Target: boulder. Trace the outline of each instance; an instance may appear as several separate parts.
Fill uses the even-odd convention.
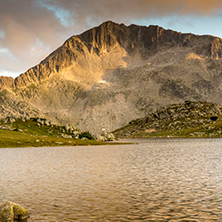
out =
[[[96,134],[94,136],[97,141],[112,141],[116,140],[115,136],[111,133],[106,133],[105,137],[104,135]]]
[[[7,202],[1,204],[0,207],[0,221],[2,222],[6,222],[21,221],[27,219],[29,216],[27,210],[22,207],[18,204],[11,202],[7,201]]]
[[[65,138],[72,139],[72,136],[71,135],[67,135],[62,133],[61,136],[61,137]]]
[[[115,136],[111,133],[108,133],[106,136],[106,140],[109,141],[114,141],[115,140]]]
[[[45,124],[46,126],[50,127],[51,126],[51,122],[47,120],[46,119]]]
[[[8,123],[14,123],[15,121],[15,119],[11,117],[11,119],[10,117],[8,121],[10,122]]]
[[[21,117],[21,121],[23,122],[27,122],[26,121],[25,117]]]
[[[69,132],[70,128],[71,127],[67,124],[66,123],[65,128],[66,132]]]
[[[74,131],[73,132],[74,136],[76,136],[80,134],[80,132],[76,130]]]
[[[1,205],[0,208],[0,221],[3,222],[13,222],[14,220],[14,215],[13,206],[10,202],[6,202],[6,203]]]
[[[29,116],[25,116],[25,121],[29,121],[30,119],[30,117]]]
[[[101,136],[101,134],[97,139],[97,140],[102,142],[106,141],[106,137],[105,136]]]
[[[45,121],[39,118],[37,118],[37,123],[41,124],[39,125],[44,125],[45,122],[43,122]]]

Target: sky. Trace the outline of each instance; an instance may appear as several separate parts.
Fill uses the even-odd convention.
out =
[[[108,20],[111,20],[118,23],[145,25],[158,25],[166,29],[170,29],[185,33],[192,33],[201,35],[206,34],[222,37],[222,0],[0,0],[0,76],[10,76],[15,77],[36,65],[57,48],[63,44],[66,39],[73,35],[79,34]]]

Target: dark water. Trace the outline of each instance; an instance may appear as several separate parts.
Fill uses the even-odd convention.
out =
[[[7,199],[22,205],[31,213],[31,217],[28,221],[60,222],[69,221],[168,221],[222,221],[222,139],[183,139],[177,140],[171,139],[169,140],[141,140],[135,145],[106,146],[70,147],[48,148],[0,149],[0,199]]]

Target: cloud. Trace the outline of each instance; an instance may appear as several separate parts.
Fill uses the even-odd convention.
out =
[[[67,28],[62,25],[59,20],[55,15],[54,12],[40,6],[36,0],[23,0],[19,1],[15,0],[0,0],[0,28],[1,32],[0,45],[0,50],[5,48],[20,62],[18,63],[13,62],[9,57],[5,58],[0,57],[0,69],[10,70],[21,70],[25,71],[32,66],[38,63],[45,57],[54,49],[60,45],[64,40],[63,34]],[[32,50],[37,47],[39,48],[37,53],[33,52],[37,50]],[[47,47],[42,47],[43,44]],[[42,45],[40,43],[41,41]]]
[[[142,18],[154,16],[162,16],[170,14],[178,14],[182,15],[191,14],[201,14],[199,15],[214,14],[222,8],[222,1],[220,0],[161,0],[74,0],[76,1],[64,0],[61,1],[57,0],[52,1],[47,1],[52,5],[58,5],[62,8],[69,10],[73,17],[78,21],[86,22],[86,18],[89,18],[97,20],[102,20],[111,18],[115,19],[119,19],[128,21],[128,22],[136,18]]]
[[[49,4],[51,3],[45,0],[39,0],[38,2],[39,6],[48,10],[49,11],[53,12],[56,17],[63,26],[67,27],[67,28],[72,26],[73,24],[74,26],[74,21],[72,17],[71,16],[70,9],[64,9],[55,4]]]
[[[0,51],[6,49],[11,53],[12,57],[7,56],[3,59],[0,55],[0,68],[8,70],[25,70],[38,63],[52,51],[59,46],[68,38],[74,34],[78,34],[89,28],[99,24],[107,20],[112,20],[121,23],[130,24],[137,20],[174,15],[184,16],[187,15],[216,15],[222,8],[222,1],[220,0],[141,0],[18,0],[0,0]],[[18,62],[15,63],[15,57]]]

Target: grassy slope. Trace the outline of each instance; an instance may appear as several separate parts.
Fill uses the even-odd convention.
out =
[[[215,106],[211,103],[197,102],[190,103],[196,105],[196,110],[194,108],[190,109],[190,107],[183,104],[178,104],[178,111],[175,107],[174,114],[170,116],[166,114],[166,117],[162,119],[154,118],[146,123],[145,119],[140,119],[133,121],[127,125],[113,132],[117,137],[125,137],[124,135],[128,135],[126,137],[141,138],[158,138],[171,137],[192,138],[196,137],[207,138],[222,138],[222,115],[219,111],[217,114],[214,108],[209,108]],[[188,110],[187,117],[184,117],[184,114],[180,114],[182,109]],[[160,111],[159,114],[166,110],[173,109],[174,104]],[[211,120],[211,116],[217,116],[218,120]],[[174,126],[170,128],[170,124],[173,124]],[[148,132],[146,131],[150,129],[153,131]],[[178,117],[174,118],[176,114]],[[191,113],[194,111],[195,110],[195,113]],[[221,109],[221,106],[218,107]]]
[[[0,129],[0,148],[15,147],[29,147],[52,146],[64,146],[87,145],[97,145],[108,144],[104,142],[100,142],[92,140],[85,140],[75,139],[69,138],[69,139],[61,137],[61,132],[64,127],[56,126],[50,127],[52,126],[47,126],[43,125],[42,127],[37,126],[37,122],[30,120],[26,122],[22,122],[20,119],[15,122],[10,124],[5,124],[2,122],[0,122],[0,126],[9,127],[16,130]]]
[[[210,127],[213,129],[208,129],[204,128],[201,126],[190,128],[184,128],[179,130],[175,129],[171,129],[161,130],[154,132],[148,133],[144,132],[140,132],[133,135],[133,137],[140,137],[144,138],[144,137],[148,138],[157,137],[172,137],[191,138],[195,137],[210,138],[208,137],[217,138],[222,138],[222,118],[211,124],[208,124],[208,127]]]

